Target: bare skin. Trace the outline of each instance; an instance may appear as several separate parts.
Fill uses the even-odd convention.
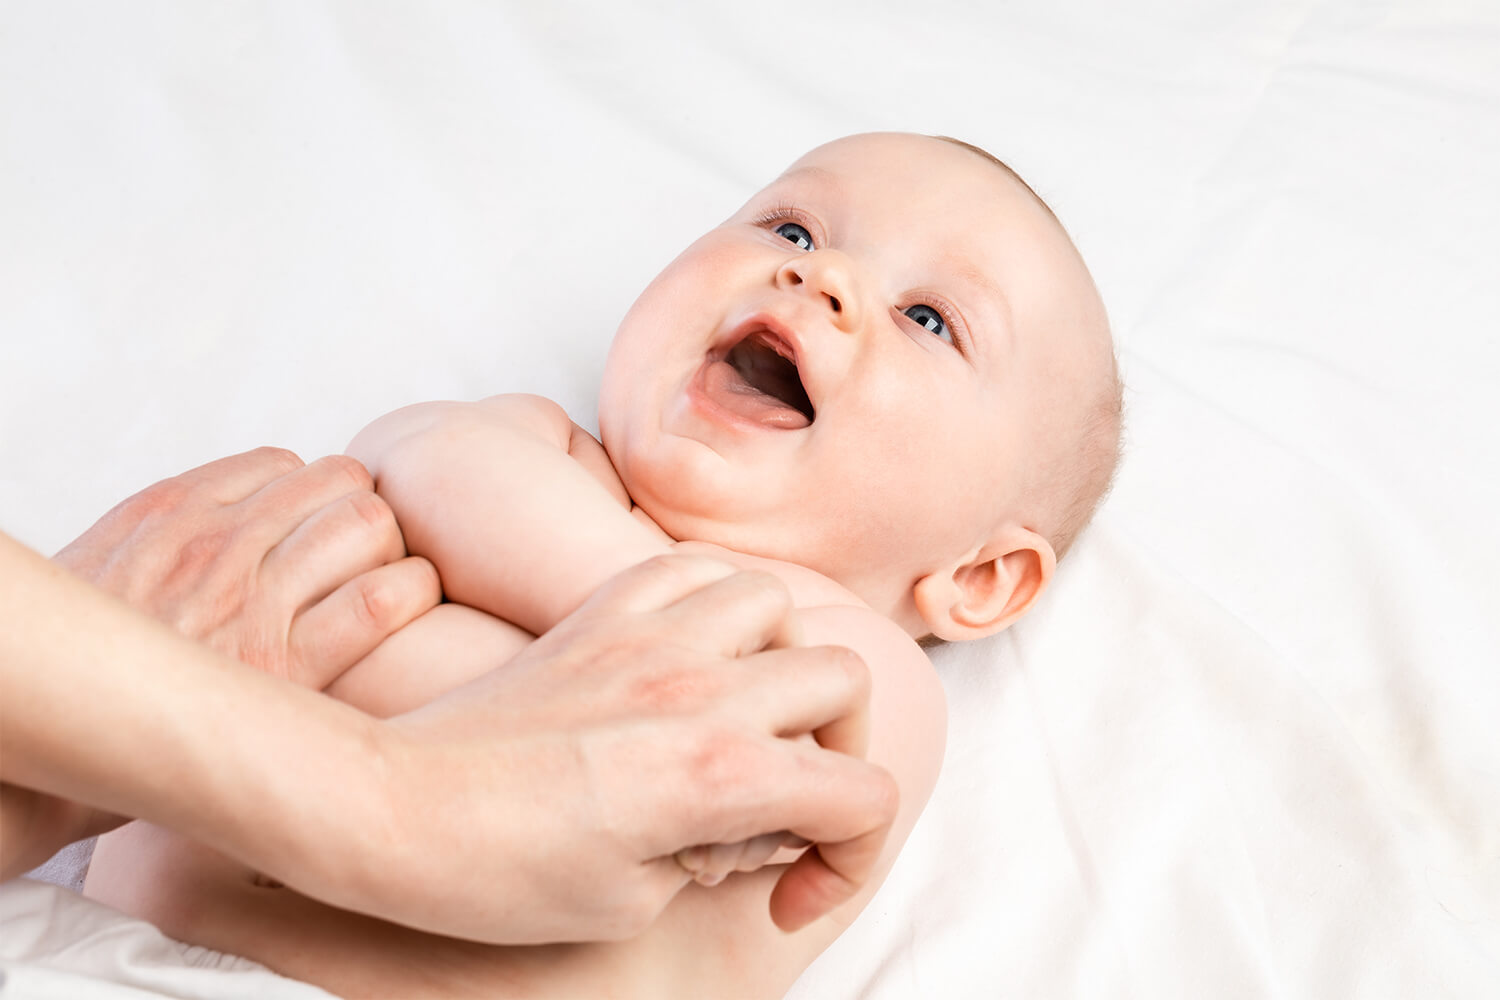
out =
[[[152,648],[161,631],[108,600],[106,593],[238,660],[253,660],[267,673],[320,688],[440,599],[437,574],[426,560],[407,557],[394,519],[363,466],[343,455],[305,465],[289,451],[265,448],[217,461],[155,485],[124,501],[48,563],[0,536],[3,581],[25,596],[6,600],[17,621],[30,626],[8,630],[4,667],[65,684],[89,686],[93,670],[133,680],[132,690],[159,707],[163,695],[152,692],[160,663],[194,658],[191,649],[174,640],[165,648]],[[97,746],[101,721],[84,724],[73,710],[56,711],[28,682],[6,676],[7,705],[30,702],[29,724],[43,719],[62,732],[38,731],[35,745],[22,743],[22,726],[12,715],[0,729],[5,734],[0,805],[4,878],[26,871],[68,843],[113,828],[122,817],[79,801],[8,782],[37,779],[49,761],[33,759],[42,742]],[[109,796],[128,810],[132,799],[125,788],[92,786],[87,776],[57,771],[87,798]],[[114,697],[115,728],[145,714],[125,696]],[[161,770],[142,735],[135,734],[133,760],[145,771]],[[78,624],[84,615],[101,616],[91,635]],[[81,724],[88,740],[69,739],[66,730]],[[212,673],[215,660],[203,650],[201,673]],[[136,801],[137,809],[160,809],[168,804]],[[92,583],[93,592],[69,576]]]
[[[133,824],[99,843],[87,886],[89,894],[143,916],[176,937],[257,959],[285,973],[351,996],[463,995],[572,996],[597,993],[604,984],[621,996],[671,996],[713,993],[727,980],[742,984],[748,995],[777,995],[849,924],[883,877],[931,790],[941,759],[945,713],[940,685],[924,655],[897,627],[831,580],[798,566],[734,554],[705,543],[673,543],[642,515],[618,503],[605,489],[589,523],[614,521],[634,559],[675,550],[733,560],[749,571],[774,573],[785,582],[800,610],[795,619],[800,643],[851,647],[870,668],[872,688],[868,734],[844,735],[868,746],[868,759],[891,770],[901,791],[901,809],[888,837],[870,838],[872,856],[852,863],[870,869],[862,890],[829,913],[788,934],[773,923],[773,894],[785,864],[761,865],[798,858],[794,850],[772,858],[780,839],[733,851],[699,878],[716,886],[688,884],[645,934],[620,942],[497,949],[430,937],[320,906],[185,838],[145,824]],[[520,627],[468,606],[448,604],[431,611],[335,681],[329,692],[377,715],[395,715],[423,703],[527,648],[532,636]],[[420,418],[431,411],[409,410],[370,429],[377,440],[398,425],[395,445],[355,443],[385,482],[424,478],[427,463],[451,464],[450,446],[476,467],[515,468],[515,430],[528,434],[551,419],[551,454],[534,456],[532,482],[546,481],[548,457],[562,474],[586,466],[557,446],[581,442],[559,410],[532,397],[510,397],[444,413],[435,424]],[[450,516],[436,524],[437,494],[419,491],[417,502],[392,484],[394,506],[407,521],[441,531],[453,523],[454,494],[445,491],[440,507]],[[824,902],[817,894],[781,899],[783,922],[801,926]],[[833,875],[850,863],[827,849],[798,863],[830,863]],[[444,670],[415,673],[410,669],[412,648]],[[495,494],[475,493],[498,523],[509,523],[509,511],[494,512]],[[484,422],[486,450],[477,453],[472,421]],[[499,601],[506,581],[494,580],[490,600]],[[688,689],[667,694],[690,701],[697,695]]]
[[[309,894],[344,907],[478,940],[525,941],[625,937],[647,926],[685,882],[673,852],[708,839],[801,827],[827,842],[860,841],[887,827],[896,810],[890,776],[857,758],[858,746],[811,750],[776,736],[795,717],[812,726],[862,729],[869,681],[864,664],[847,652],[798,648],[777,652],[778,670],[760,670],[753,652],[784,633],[790,598],[777,580],[698,556],[656,558],[616,578],[498,675],[491,672],[419,711],[383,722],[300,686],[329,679],[438,597],[437,576],[424,560],[405,557],[394,518],[361,465],[345,457],[303,465],[284,450],[264,449],[216,462],[147,489],[119,506],[53,562],[0,535],[0,590],[15,621],[0,638],[0,848],[6,873],[22,871],[71,840],[141,815],[182,831]],[[704,694],[693,704],[671,703],[653,688],[665,671]],[[143,614],[142,609],[210,639],[212,649]],[[610,894],[579,893],[579,885],[611,885]],[[85,580],[125,593],[134,608]]]
[[[887,837],[830,843],[807,829],[788,829],[816,847],[771,855],[764,840],[730,830],[688,861],[697,877],[643,934],[621,941],[493,950],[433,939],[334,913],[259,880],[254,872],[145,828],[121,833],[97,855],[88,890],[197,943],[236,952],[348,995],[631,996],[779,995],[861,910],[894,860],[936,781],[946,725],[940,684],[913,637],[975,638],[1003,629],[1027,611],[1049,583],[1056,561],[1046,535],[1052,514],[1028,487],[1037,456],[1053,446],[1051,411],[1075,404],[1097,332],[1075,333],[1093,288],[1066,239],[1029,195],[973,153],[919,136],[857,136],[816,149],[732,218],[691,247],[648,288],[616,334],[601,396],[602,447],[549,402],[526,396],[408,408],[377,421],[350,448],[373,472],[413,551],[436,564],[449,599],[330,685],[329,692],[378,715],[403,711],[517,650],[582,603],[612,573],[665,551],[708,553],[778,577],[792,593],[802,643],[848,647],[868,665],[872,688],[867,732],[788,725],[783,734],[868,742],[869,759],[895,775],[901,806]],[[448,672],[410,675],[408,652],[441,650]],[[690,703],[701,694],[662,677],[662,690]],[[776,886],[784,871],[807,874],[792,892]],[[1054,387],[1042,376],[1078,369]]]

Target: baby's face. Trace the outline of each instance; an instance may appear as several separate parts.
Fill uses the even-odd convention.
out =
[[[1063,395],[1054,382],[1067,367],[1081,295],[1095,301],[1087,273],[1048,212],[998,166],[954,144],[912,134],[870,134],[841,139],[810,152],[723,224],[690,246],[651,283],[622,322],[609,355],[600,401],[601,436],[632,498],[670,534],[808,566],[840,582],[916,633],[910,594],[913,581],[985,548],[998,525],[1025,520],[1024,488],[1030,464],[1048,447],[1046,411]]]

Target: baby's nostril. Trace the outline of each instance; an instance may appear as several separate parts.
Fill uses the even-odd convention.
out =
[[[829,295],[832,310],[836,313],[841,312],[841,304],[839,299],[835,296]]]

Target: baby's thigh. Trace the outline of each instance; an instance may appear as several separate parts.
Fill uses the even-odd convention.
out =
[[[447,603],[438,605],[385,640],[382,644],[327,687],[325,692],[379,718],[411,711],[509,661],[535,638],[520,627],[464,605]]]

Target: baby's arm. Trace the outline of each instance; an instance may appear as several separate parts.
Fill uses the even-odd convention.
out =
[[[437,402],[405,407],[374,422],[353,440],[348,452],[363,462],[375,478],[377,490],[395,512],[410,552],[428,557],[439,570],[445,596],[540,634],[581,604],[600,585],[623,569],[669,550],[670,540],[630,514],[630,501],[597,440],[575,425],[559,405],[537,396],[507,395],[472,403]]]

